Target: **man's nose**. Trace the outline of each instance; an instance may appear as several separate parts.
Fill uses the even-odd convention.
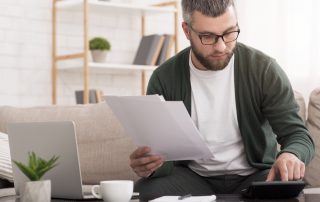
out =
[[[216,42],[217,43],[213,44],[213,48],[217,51],[222,52],[225,50],[226,46],[225,42],[223,41],[222,37],[219,37]]]

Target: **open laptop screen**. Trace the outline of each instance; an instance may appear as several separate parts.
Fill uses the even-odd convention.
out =
[[[11,157],[14,160],[26,163],[28,159],[28,152],[34,152],[42,158],[49,159],[54,155],[59,157],[57,166],[44,175],[43,179],[50,179],[52,188],[52,197],[57,198],[79,199],[83,197],[82,190],[82,182],[79,159],[78,155],[77,142],[74,123],[70,121],[64,121],[62,122],[39,122],[17,123],[9,124],[8,132],[9,134],[9,141]],[[15,187],[17,193],[22,193],[25,182],[28,180],[22,172],[13,163],[13,174]]]

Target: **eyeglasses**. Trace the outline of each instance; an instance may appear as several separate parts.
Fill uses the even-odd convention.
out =
[[[219,35],[211,33],[202,33],[195,31],[189,24],[189,28],[198,35],[198,36],[200,40],[203,45],[211,45],[216,44],[220,37],[226,43],[228,43],[234,41],[238,38],[240,31],[240,29],[233,31],[227,32],[221,35]]]

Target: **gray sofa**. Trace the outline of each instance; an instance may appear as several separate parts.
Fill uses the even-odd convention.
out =
[[[85,184],[95,184],[101,180],[116,179],[128,179],[137,180],[138,178],[132,171],[129,166],[129,154],[134,150],[135,146],[128,137],[108,106],[104,103],[98,104],[83,105],[67,106],[49,106],[39,107],[21,108],[5,106],[0,107],[0,131],[6,133],[8,123],[12,122],[39,121],[71,120],[75,122],[78,142],[79,146],[79,152],[82,175]],[[313,91],[310,97],[310,101],[307,109],[304,99],[298,92],[294,94],[300,106],[300,113],[311,133],[316,143],[316,154],[314,159],[307,167],[307,171],[305,179],[311,187],[320,187],[320,174],[318,166],[320,162],[320,88]]]

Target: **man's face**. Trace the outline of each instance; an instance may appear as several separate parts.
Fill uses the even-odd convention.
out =
[[[231,5],[222,16],[216,17],[212,17],[206,16],[201,13],[197,11],[193,13],[192,17],[192,21],[191,25],[184,22],[183,27],[185,33],[187,37],[190,41],[192,52],[191,58],[193,63],[198,69],[205,70],[211,70],[215,71],[224,69],[228,64],[233,54],[236,44],[236,40],[231,42],[225,43],[221,37],[214,44],[210,45],[203,45],[200,40],[199,35],[206,34],[211,34],[222,35],[226,33],[238,30],[236,13],[234,9]]]

